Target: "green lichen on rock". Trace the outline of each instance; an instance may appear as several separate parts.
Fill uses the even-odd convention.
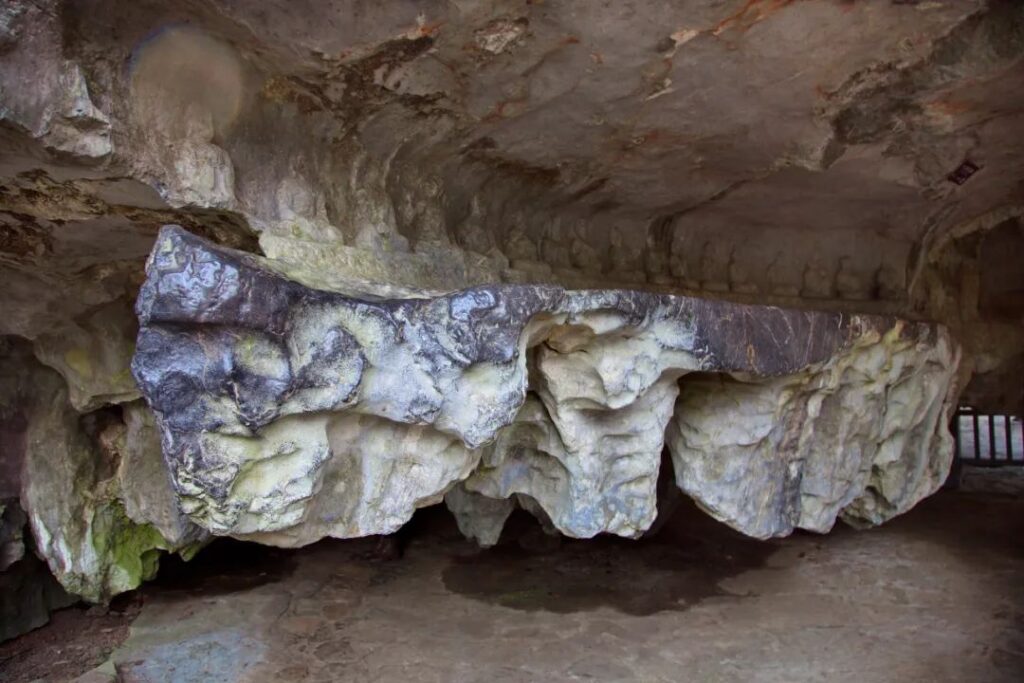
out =
[[[152,492],[170,485],[163,469],[158,440],[141,403],[124,405],[120,410],[105,410],[82,415],[72,407],[64,379],[48,368],[34,366],[27,370],[32,376],[32,393],[24,400],[27,407],[27,430],[23,474],[22,499],[40,555],[45,559],[55,577],[67,591],[91,602],[105,602],[118,593],[131,590],[156,574],[161,553],[183,549],[192,554],[202,539],[185,524],[177,524],[178,510],[164,510],[174,500]]]
[[[96,508],[92,520],[92,543],[104,569],[103,586],[106,593],[112,595],[132,589],[156,575],[161,551],[173,549],[171,544],[150,524],[137,524],[128,518],[121,503],[117,501],[109,501],[106,505]]]

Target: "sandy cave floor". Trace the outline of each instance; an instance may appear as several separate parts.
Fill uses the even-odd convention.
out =
[[[191,563],[166,562],[158,580],[115,602],[111,611],[73,608],[59,612],[47,627],[0,646],[0,681],[71,680],[107,659],[107,666],[85,673],[81,682],[125,681],[667,681],[748,682],[839,681],[1018,682],[1024,679],[1024,497],[980,491],[976,485],[941,493],[882,528],[860,532],[841,526],[827,537],[801,533],[769,544],[743,538],[689,507],[678,512],[657,538],[640,542],[603,538],[587,542],[545,537],[530,519],[514,518],[497,548],[481,552],[461,538],[444,510],[421,511],[402,559],[386,561],[372,557],[373,539],[323,542],[296,552],[228,542],[213,545]]]

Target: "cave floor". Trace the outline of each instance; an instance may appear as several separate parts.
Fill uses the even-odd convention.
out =
[[[401,560],[373,559],[374,540],[323,542],[296,552],[231,543],[215,544],[190,564],[169,564],[141,593],[142,609],[106,665],[79,680],[104,682],[114,670],[121,681],[706,681],[710,682],[877,681],[1024,681],[1024,498],[967,491],[944,491],[888,525],[864,532],[839,526],[830,536],[802,534],[768,544],[741,538],[692,509],[680,510],[657,538],[639,543],[606,538],[588,542],[551,539],[523,519],[515,519],[497,548],[481,552],[460,538],[445,514],[423,513]]]

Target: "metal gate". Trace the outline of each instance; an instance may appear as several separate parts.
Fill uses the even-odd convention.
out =
[[[962,407],[958,410],[951,426],[955,437],[957,458],[964,464],[975,466],[987,466],[1024,465],[1024,423],[1019,416],[995,415],[984,415],[969,407]]]

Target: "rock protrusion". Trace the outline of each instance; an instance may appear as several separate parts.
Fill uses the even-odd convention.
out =
[[[527,501],[559,532],[580,538],[606,533],[638,538],[655,520],[659,469],[666,444],[673,456],[678,484],[709,512],[748,534],[760,537],[788,534],[796,527],[826,531],[840,515],[853,523],[878,523],[908,508],[937,487],[949,463],[950,441],[944,424],[959,352],[943,328],[889,318],[788,310],[625,290],[572,291],[543,285],[492,285],[424,299],[378,300],[305,287],[275,270],[273,261],[219,247],[171,226],[160,233],[137,306],[141,325],[133,371],[163,433],[164,452],[177,498],[192,522],[210,532],[290,547],[328,536],[349,537],[394,532],[420,507],[447,499],[466,533],[487,545],[496,541],[514,499]]]

